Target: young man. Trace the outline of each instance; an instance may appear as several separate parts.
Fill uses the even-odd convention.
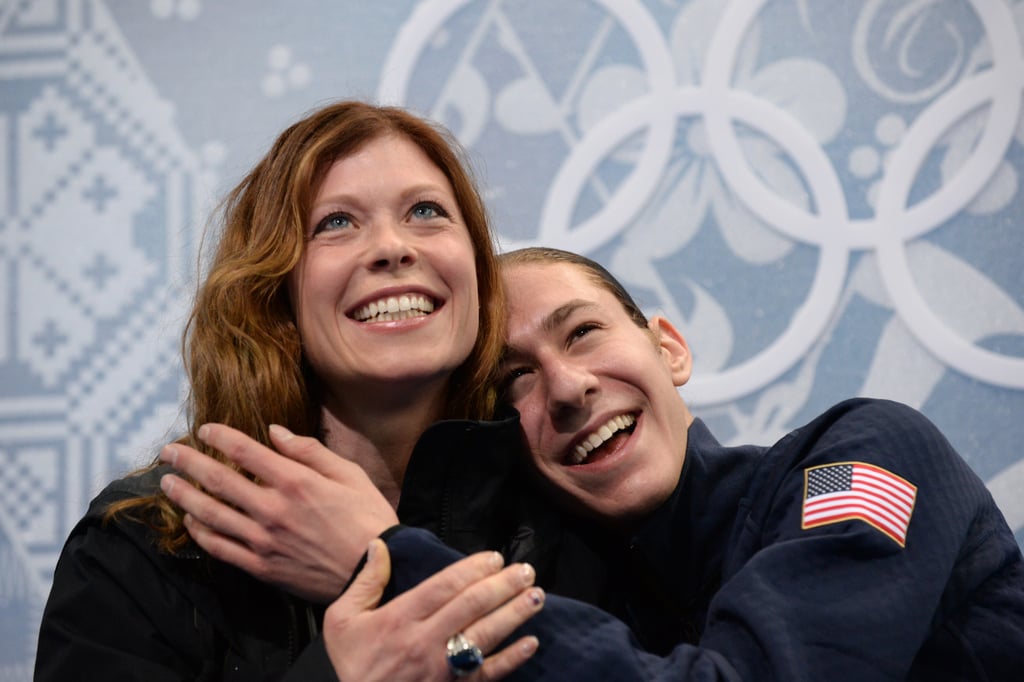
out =
[[[1024,662],[1024,564],[1014,537],[984,486],[931,423],[909,407],[885,401],[853,400],[841,403],[770,447],[723,447],[689,411],[676,389],[689,379],[692,362],[684,337],[664,318],[647,320],[623,288],[598,264],[573,254],[549,249],[527,249],[503,256],[503,271],[509,292],[508,349],[502,372],[504,396],[519,411],[534,465],[569,510],[615,532],[620,561],[610,580],[625,592],[616,609],[652,648],[663,650],[686,640],[720,654],[743,679],[1016,679]]]

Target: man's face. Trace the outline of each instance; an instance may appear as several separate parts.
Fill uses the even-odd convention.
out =
[[[620,302],[606,289],[595,283],[581,267],[564,263],[531,263],[503,267],[503,274],[509,297],[506,358],[502,366],[505,400],[519,410],[534,464],[543,476],[563,494],[564,501],[581,513],[619,523],[643,516],[665,501],[677,484],[685,454],[687,428],[692,419],[676,388],[688,380],[691,366],[689,350],[681,335],[663,318],[654,318],[647,329],[633,323]]]

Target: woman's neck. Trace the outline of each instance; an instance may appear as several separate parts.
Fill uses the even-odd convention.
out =
[[[360,465],[389,502],[397,508],[405,472],[414,447],[423,431],[439,417],[444,392],[437,392],[428,399],[408,400],[383,406],[374,407],[370,401],[329,401],[323,406],[321,423],[326,446],[335,453]]]

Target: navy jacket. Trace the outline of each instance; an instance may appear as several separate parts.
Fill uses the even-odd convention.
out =
[[[857,399],[841,403],[771,447],[722,447],[698,419],[691,428],[682,478],[671,499],[624,542],[607,541],[598,570],[608,572],[616,609],[655,655],[642,651],[624,623],[597,609],[552,595],[541,613],[523,628],[540,636],[541,650],[515,675],[515,679],[690,680],[851,680],[1019,680],[1024,670],[1024,564],[1019,547],[985,487],[933,425],[917,411],[892,402]],[[455,556],[425,533],[406,529],[389,536],[397,590],[415,583]],[[821,517],[814,494],[834,478],[840,512]],[[852,504],[842,489],[849,471],[881,481],[856,490]],[[885,503],[895,494],[895,508]]]

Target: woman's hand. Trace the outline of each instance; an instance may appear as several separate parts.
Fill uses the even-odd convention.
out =
[[[390,575],[390,557],[385,544],[378,539],[370,544],[366,565],[346,592],[326,610],[323,633],[328,655],[340,680],[376,681],[431,680],[450,682],[453,676],[446,663],[446,641],[458,631],[485,653],[484,664],[468,680],[497,680],[515,670],[537,650],[538,642],[535,637],[523,637],[497,652],[493,649],[516,628],[542,608],[544,595],[540,588],[532,587],[534,572],[528,564],[515,564],[501,570],[502,560],[498,553],[484,551],[457,562],[379,608],[375,609]]]
[[[231,427],[210,423],[199,430],[201,439],[258,479],[259,484],[193,448],[180,444],[167,445],[159,457],[200,484],[209,495],[171,473],[164,476],[160,484],[166,495],[186,512],[185,522],[191,536],[210,555],[310,601],[326,603],[340,595],[370,541],[398,522],[395,511],[359,466],[333,453],[316,439],[296,436],[281,427],[271,427],[271,438],[281,455]]]

